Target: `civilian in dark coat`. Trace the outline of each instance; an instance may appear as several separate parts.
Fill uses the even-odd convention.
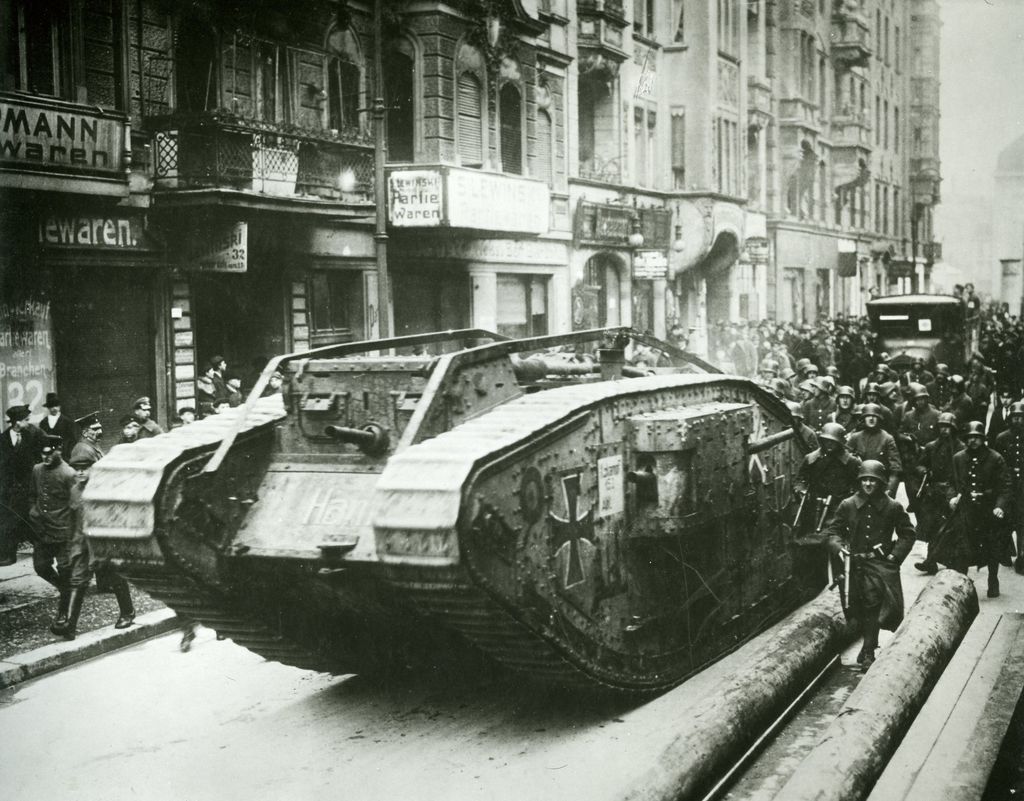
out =
[[[848,601],[849,616],[860,622],[864,640],[857,662],[866,670],[873,664],[880,628],[894,631],[903,619],[904,603],[899,570],[899,566],[909,553],[916,538],[916,533],[907,513],[899,503],[885,494],[884,488],[887,477],[885,467],[878,461],[868,460],[862,463],[858,472],[859,491],[841,503],[826,530],[827,546],[831,553],[849,557],[850,591]],[[893,533],[898,539],[893,543]]]
[[[39,429],[29,422],[29,407],[24,405],[10,407],[6,413],[10,425],[0,436],[0,566],[15,564],[17,546],[32,539],[32,531],[29,518],[32,471],[39,458],[43,436]]]
[[[80,429],[73,419],[62,413],[62,406],[60,400],[56,394],[51,392],[47,394],[44,406],[48,411],[48,415],[43,417],[39,424],[39,428],[44,435],[61,437],[61,453],[63,461],[69,461],[71,452],[75,444],[80,439]]]

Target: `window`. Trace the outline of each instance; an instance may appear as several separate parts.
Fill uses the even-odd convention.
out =
[[[819,111],[821,116],[827,116],[827,82],[828,62],[822,54],[818,61],[818,95]]]
[[[875,146],[881,145],[882,116],[881,118],[881,99],[879,95],[876,95],[875,112]]]
[[[882,233],[887,234],[889,233],[889,210],[889,187],[885,185],[882,189],[882,198],[881,221]]]
[[[882,47],[883,42],[882,29],[882,17],[880,9],[876,9],[875,31],[876,47],[876,59],[881,61],[883,56]]]
[[[884,26],[884,60],[886,65],[890,65],[890,18],[886,15]]]
[[[499,105],[501,157],[502,171],[510,173],[522,174],[523,170],[522,155],[522,108],[521,95],[518,87],[511,83],[506,83],[500,90]]]
[[[716,122],[716,134],[715,143],[716,157],[717,187],[719,191],[725,194],[735,195],[739,194],[738,176],[738,125],[735,121],[723,118],[719,118]]]
[[[457,132],[458,155],[462,165],[476,167],[482,166],[484,159],[483,136],[483,93],[480,81],[473,73],[465,72],[459,76],[457,83],[457,113],[458,117]]]
[[[612,182],[621,182],[622,165],[619,159],[620,127],[614,100],[614,84],[610,83],[607,77],[600,74],[587,73],[580,75],[578,111],[578,147],[579,169],[581,177]]]
[[[680,108],[672,108],[671,113],[671,151],[673,182],[673,189],[686,189],[686,122],[685,111]]]
[[[333,30],[328,38],[327,86],[327,127],[334,130],[355,129],[360,126],[360,113],[362,90],[362,60],[355,37],[348,31]]]
[[[655,0],[634,0],[633,7],[633,27],[634,33],[652,39],[655,33],[654,16],[654,10]]]
[[[70,3],[65,1],[47,2],[18,0],[4,3],[2,24],[6,53],[3,88],[19,90],[75,101],[75,89],[70,56],[72,52],[72,16]]]
[[[900,113],[898,107],[894,106],[893,115],[893,147],[895,152],[898,153],[900,148]]]
[[[883,103],[883,148],[888,149],[889,147],[889,103],[886,99]]]
[[[634,110],[634,155],[635,159],[634,176],[638,184],[642,186],[653,186],[657,175],[656,152],[656,112],[652,109],[637,106]]]
[[[894,65],[897,73],[902,73],[901,60],[901,32],[899,26],[895,26],[894,37]]]
[[[685,41],[685,2],[679,2],[679,6],[678,17],[676,23],[676,29],[673,38],[673,43],[680,44]]]
[[[414,161],[415,125],[415,110],[414,53],[410,44],[404,41],[398,41],[384,60],[383,78],[384,82],[384,99],[387,107],[386,130],[388,162]]]
[[[893,234],[898,237],[902,235],[902,209],[900,203],[900,189],[893,187],[893,199],[892,203],[893,211]]]
[[[541,110],[537,112],[536,129],[536,177],[546,181],[550,186],[554,180],[553,155],[553,129],[551,116],[547,111]]]
[[[291,100],[292,96],[292,71],[288,51],[283,47],[268,43],[258,43],[256,51],[256,57],[258,61],[258,68],[256,72],[256,82],[257,114],[259,119],[270,122],[290,122],[292,118]]]
[[[735,56],[739,55],[739,27],[740,23],[736,0],[718,0],[717,7],[717,26],[718,50],[722,53]]]
[[[364,304],[362,274],[356,271],[339,270],[331,271],[322,270],[310,273],[308,291],[310,307],[309,318],[313,343],[317,345],[360,338],[364,336],[363,308]]]
[[[497,333],[514,338],[540,336],[548,333],[547,295],[548,279],[544,276],[500,274],[497,277]]]
[[[216,109],[218,105],[217,98],[218,73],[217,64],[217,40],[214,31],[203,21],[185,18],[180,25],[175,58],[176,80],[176,108],[181,111],[198,112]]]

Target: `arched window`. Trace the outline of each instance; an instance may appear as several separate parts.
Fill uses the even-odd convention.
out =
[[[546,181],[549,185],[553,183],[554,176],[552,152],[552,124],[551,115],[546,111],[542,110],[537,113],[536,130],[536,176]]]
[[[327,92],[327,128],[336,130],[353,129],[360,127],[360,118],[359,109],[362,105],[362,59],[355,36],[351,32],[334,29],[329,33],[327,47],[328,51],[326,88]]]
[[[458,155],[462,165],[477,167],[482,165],[484,160],[483,133],[483,95],[481,83],[475,75],[469,72],[464,72],[458,77],[457,88],[457,110],[458,120],[457,133]]]
[[[413,161],[415,148],[415,55],[410,43],[401,39],[392,45],[384,60],[383,76],[384,82],[384,98],[387,108],[386,129],[387,135],[388,161]]]
[[[518,87],[511,83],[506,83],[500,91],[499,102],[501,155],[502,171],[519,174],[523,173],[522,150],[522,99]]]

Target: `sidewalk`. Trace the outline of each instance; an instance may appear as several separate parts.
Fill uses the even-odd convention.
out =
[[[70,641],[52,634],[48,629],[56,612],[57,591],[34,573],[30,550],[19,551],[17,564],[0,568],[0,689],[136,642],[174,628],[179,624],[174,612],[132,586],[132,597],[136,612],[135,624],[126,629],[114,629],[113,625],[119,614],[113,594],[97,593],[94,585],[90,587],[82,611],[75,640]]]

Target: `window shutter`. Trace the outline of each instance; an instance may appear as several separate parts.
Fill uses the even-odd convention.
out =
[[[537,176],[552,185],[553,179],[552,148],[552,124],[550,115],[542,110],[537,116],[536,135],[537,133],[536,156]]]
[[[457,99],[458,131],[458,153],[463,164],[474,166],[482,165],[483,159],[481,88],[478,80],[470,73],[466,72],[459,76]]]

